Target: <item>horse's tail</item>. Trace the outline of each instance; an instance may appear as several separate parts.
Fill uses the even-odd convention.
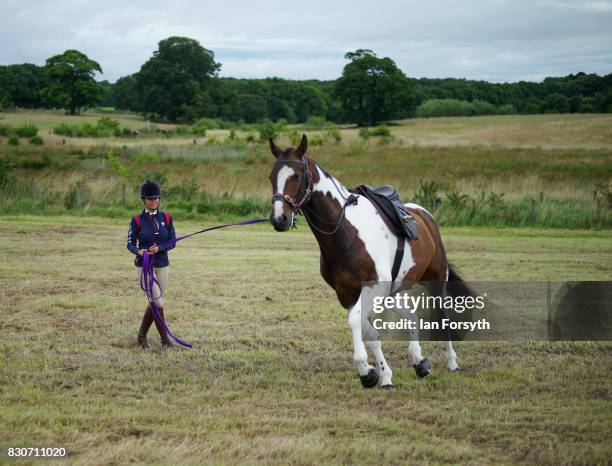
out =
[[[464,302],[466,297],[476,297],[477,293],[462,279],[453,266],[449,263],[448,268],[448,277],[446,287],[446,293],[454,298],[462,297],[461,302]],[[456,302],[453,307],[456,312],[451,312],[451,320],[457,321],[468,322],[473,321],[473,311],[471,307],[463,310],[459,314]],[[464,330],[452,330],[446,335],[447,339],[458,341],[463,340],[466,336],[467,332]]]
[[[446,289],[448,294],[454,297],[461,296],[475,296],[476,294],[466,283],[460,276],[455,269],[449,262],[448,267],[448,273],[447,284]]]

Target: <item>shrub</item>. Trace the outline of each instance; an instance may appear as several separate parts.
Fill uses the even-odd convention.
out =
[[[97,126],[88,123],[84,123],[76,127],[76,136],[79,137],[94,137],[98,136],[98,131]]]
[[[454,99],[430,99],[419,105],[415,114],[420,117],[461,116],[493,115],[496,114],[512,114],[516,113],[516,108],[512,105],[508,104],[497,107],[489,102],[478,100],[472,102]],[[530,110],[525,113],[530,113]]]
[[[498,107],[497,112],[497,114],[504,115],[516,114],[517,113],[516,109],[513,105],[509,104],[505,104]]]
[[[120,136],[124,134],[119,122],[109,117],[103,117],[98,120],[96,124],[86,123],[75,124],[61,123],[53,128],[53,134],[71,137],[97,137]]]
[[[206,129],[210,129],[221,128],[222,124],[221,126],[219,119],[209,118],[200,118],[194,125],[195,128],[195,126]]]
[[[278,119],[274,124],[275,128],[277,132],[278,133],[282,132],[286,127],[288,123],[286,119],[282,118],[280,119]]]
[[[308,129],[323,129],[328,125],[324,116],[312,116],[307,119],[305,126]]]
[[[66,123],[61,123],[59,124],[53,128],[53,133],[57,135],[67,136],[70,137],[74,136],[75,132],[75,125],[71,125]]]
[[[342,138],[342,136],[340,130],[336,127],[332,127],[326,132],[327,136],[334,140],[335,143],[340,143]]]
[[[192,134],[192,130],[189,126],[179,125],[166,132],[167,135],[177,135],[181,136],[190,135]]]
[[[267,120],[258,125],[259,137],[260,141],[264,142],[270,139],[274,139],[278,137],[278,133],[277,129],[271,121]]]
[[[121,127],[119,121],[116,120],[109,117],[101,117],[97,122],[97,126],[100,131],[104,131],[107,130],[113,134],[116,130],[120,131]]]
[[[383,124],[374,128],[369,132],[370,136],[374,136],[387,137],[391,136],[391,133],[387,125]]]
[[[10,125],[0,124],[0,136],[4,136],[6,137],[11,135],[14,131],[12,127]]]
[[[311,145],[315,146],[319,146],[323,145],[324,139],[321,135],[314,135],[316,136],[312,136],[309,142]]]
[[[395,138],[391,135],[387,136],[384,136],[380,137],[379,141],[379,145],[387,145],[391,143],[394,139]]]
[[[37,136],[34,136],[29,139],[29,143],[33,145],[43,145],[43,140],[40,136],[36,135]]]
[[[480,100],[476,100],[471,103],[471,114],[476,116],[477,115],[493,115],[497,113],[497,108],[492,104],[488,102]]]
[[[72,185],[66,193],[64,197],[64,206],[68,209],[72,209],[76,207],[80,207],[86,203],[90,193],[88,187],[84,184],[79,181]]]
[[[202,119],[195,124],[191,127],[192,133],[193,135],[205,137],[206,136],[206,132],[208,128],[208,127],[206,123],[207,122]]]
[[[19,145],[19,139],[17,135],[14,134],[10,136],[9,135],[8,142],[11,146],[12,145],[16,146]]]
[[[37,125],[36,125],[32,123],[28,123],[26,124],[15,128],[15,134],[19,137],[28,138],[33,137],[37,135],[39,129],[38,129]]]
[[[363,127],[359,129],[359,137],[363,139],[364,140],[368,140],[371,134],[367,127]]]
[[[419,204],[427,209],[432,209],[437,208],[439,203],[439,199],[437,195],[439,189],[439,185],[434,181],[421,181],[420,183],[419,190],[415,193],[414,197],[417,204]]]
[[[418,106],[416,112],[416,116],[425,118],[429,117],[452,116],[467,116],[472,114],[472,105],[467,101],[462,101],[455,99],[430,99]]]
[[[289,134],[290,144],[294,147],[295,147],[300,143],[301,137],[297,130],[293,129]]]
[[[499,208],[503,207],[505,203],[504,198],[504,193],[500,193],[490,192],[486,199],[486,204],[491,207],[494,208]]]
[[[454,191],[446,194],[446,199],[450,207],[454,209],[464,209],[467,205],[470,199],[468,195],[461,193],[458,191]]]

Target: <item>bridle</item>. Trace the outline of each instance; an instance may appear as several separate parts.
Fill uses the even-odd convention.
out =
[[[299,212],[305,204],[309,201],[312,194],[312,180],[313,178],[308,165],[308,160],[305,154],[303,160],[286,160],[276,161],[273,165],[284,165],[293,163],[301,165],[304,167],[304,172],[301,186],[295,199],[286,194],[279,192],[272,195],[272,203],[278,200],[285,202],[289,205],[292,211],[293,217]],[[292,219],[292,227],[293,225],[293,218]]]
[[[344,218],[347,205],[357,205],[358,199],[357,195],[351,194],[346,198],[333,180],[332,182],[345,201],[338,219],[334,222],[330,222],[317,215],[311,210],[307,208],[305,204],[309,201],[312,194],[312,174],[308,166],[308,160],[305,154],[303,160],[286,160],[276,161],[273,165],[281,165],[295,163],[304,166],[304,175],[298,194],[295,199],[286,194],[278,192],[272,196],[272,203],[278,200],[285,202],[289,205],[292,211],[291,227],[296,229],[295,222],[295,215],[301,211],[303,211],[305,217],[311,227],[323,234],[328,235],[332,235],[337,232]],[[331,231],[325,231],[318,227],[308,219],[308,214],[316,217],[319,221],[332,227]]]

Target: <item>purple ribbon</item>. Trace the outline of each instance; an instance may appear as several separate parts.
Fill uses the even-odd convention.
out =
[[[146,253],[143,256],[142,272],[140,281],[141,289],[146,293],[155,321],[162,326],[170,337],[176,342],[183,347],[192,348],[192,345],[184,341],[173,334],[161,317],[161,314],[154,301],[162,297],[163,292],[159,283],[154,273],[153,266],[153,255]],[[252,219],[244,221],[219,225],[203,229],[190,234],[160,243],[156,246],[175,246],[177,242],[195,235],[209,231],[232,226],[250,225],[269,221],[269,219]],[[154,285],[157,285],[160,291],[159,296],[154,296]]]

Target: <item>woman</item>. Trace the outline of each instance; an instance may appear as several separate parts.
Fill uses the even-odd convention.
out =
[[[160,286],[154,285],[153,296],[157,297],[154,301],[164,322],[164,308],[162,295],[166,290],[168,282],[169,261],[167,251],[173,248],[174,244],[166,246],[156,246],[159,244],[176,238],[173,222],[169,214],[158,210],[160,202],[161,192],[159,185],[152,181],[147,181],[141,186],[140,195],[145,207],[143,211],[132,218],[128,234],[127,248],[135,255],[135,264],[139,284],[142,273],[143,255],[148,254],[153,256],[154,273]],[[162,325],[155,320],[150,306],[148,306],[144,314],[138,334],[138,343],[141,347],[146,349],[150,347],[147,338],[147,332],[154,321],[160,336],[163,349],[175,348]]]

